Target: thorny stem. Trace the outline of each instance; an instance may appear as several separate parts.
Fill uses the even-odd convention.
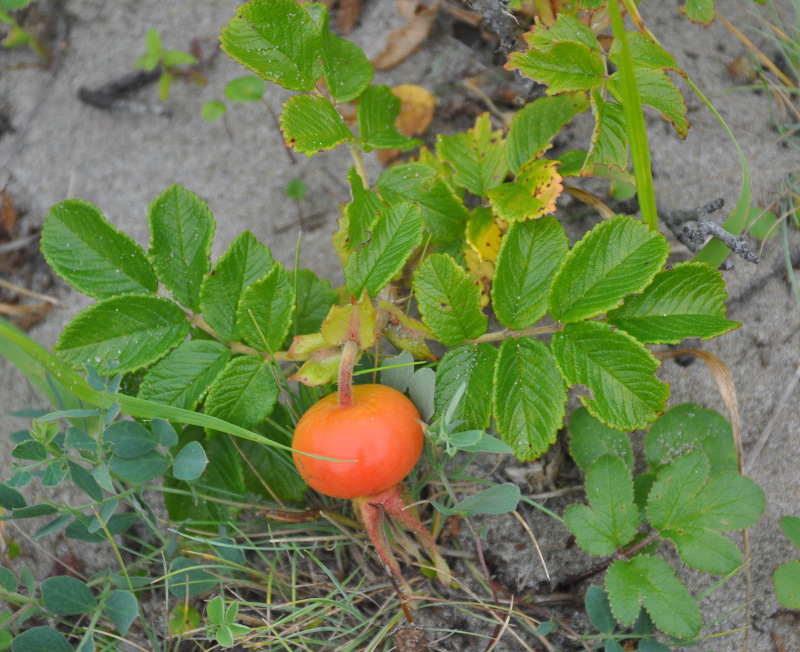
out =
[[[338,380],[338,407],[345,408],[352,406],[353,402],[352,396],[353,368],[359,349],[358,343],[353,340],[348,340],[344,345],[340,362]]]
[[[576,585],[599,574],[608,568],[614,562],[621,559],[627,559],[640,551],[658,539],[660,532],[653,532],[644,539],[624,550],[618,550],[616,554],[604,561],[577,575],[570,576],[558,585],[563,587]]]
[[[199,315],[187,312],[188,317],[191,324],[210,335],[217,340],[225,344],[230,348],[232,352],[250,355],[260,355],[271,360],[278,361],[288,361],[292,359],[287,352],[279,351],[272,353],[259,351],[240,342],[227,342],[217,334],[215,330],[204,321]]]
[[[469,344],[478,344],[488,342],[493,342],[502,341],[510,337],[518,338],[521,337],[551,334],[560,329],[554,324],[553,326],[531,327],[520,330],[504,329],[501,331],[492,332],[473,339],[465,340]]]

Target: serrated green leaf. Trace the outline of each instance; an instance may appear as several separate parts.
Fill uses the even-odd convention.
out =
[[[351,189],[352,201],[345,206],[345,214],[347,218],[347,238],[345,244],[346,251],[350,252],[368,242],[370,237],[370,229],[380,211],[386,208],[386,205],[376,193],[364,187],[364,183],[355,168],[351,168],[348,175],[348,181]]]
[[[132,592],[121,590],[115,590],[108,595],[103,603],[103,607],[107,615],[121,636],[125,636],[132,623],[138,616],[139,611],[138,606],[138,601]]]
[[[734,472],[724,472],[708,481],[709,463],[704,453],[693,453],[678,459],[660,473],[648,496],[647,515],[653,526],[661,530],[661,536],[673,541],[683,561],[693,567],[710,573],[725,574],[732,572],[742,563],[741,555],[734,545],[715,532],[746,528],[755,523],[764,508],[764,493],[753,481]]]
[[[612,564],[606,575],[606,588],[608,592],[612,609],[619,622],[630,625],[635,621],[642,606],[647,610],[656,626],[668,634],[688,639],[696,636],[702,625],[702,616],[692,596],[675,576],[672,568],[666,561],[646,555],[639,555],[628,561],[618,560]]]
[[[123,373],[144,367],[154,363],[185,338],[189,330],[189,324],[183,311],[174,302],[160,297],[144,295],[127,295],[106,299],[81,311],[67,324],[54,348],[67,363],[79,368],[89,363],[101,373]]]
[[[501,439],[512,447],[518,460],[533,460],[542,455],[556,439],[558,430],[563,424],[567,394],[566,389],[547,346],[535,340],[525,337],[517,339],[508,338],[502,344],[495,368],[493,383],[493,398],[496,427]]]
[[[481,312],[479,288],[472,282],[464,269],[458,266],[453,258],[444,254],[433,254],[421,264],[414,275],[414,291],[423,320],[435,336],[447,346],[454,346],[466,340],[478,337],[486,331],[489,319]]]
[[[663,70],[647,68],[635,68],[635,76],[641,102],[658,110],[662,118],[672,124],[681,138],[686,138],[689,126],[686,103],[682,94]],[[622,102],[621,83],[617,72],[607,80],[607,87],[613,96],[618,102]]]
[[[487,192],[494,212],[502,219],[509,222],[535,219],[556,210],[556,201],[563,190],[562,178],[558,171],[559,162],[542,159],[534,159],[521,167],[515,181],[503,183]]]
[[[603,81],[604,69],[602,56],[585,45],[574,41],[559,41],[552,44],[548,50],[542,51],[532,47],[524,52],[513,52],[505,66],[506,70],[518,70],[521,74],[547,86],[546,93],[552,95],[563,92],[578,91],[586,91],[600,87]]]
[[[250,75],[245,75],[231,80],[225,86],[224,93],[227,98],[234,102],[242,103],[260,100],[263,96],[266,89],[266,85],[262,79],[256,76]]]
[[[714,0],[687,0],[686,4],[680,8],[681,12],[685,14],[691,21],[707,26],[716,18],[715,4]]]
[[[640,523],[639,513],[634,503],[633,481],[630,469],[623,459],[612,454],[605,454],[597,458],[587,472],[586,481],[586,493],[589,506],[575,504],[568,507],[565,513],[565,521],[580,547],[591,554],[597,556],[611,555],[619,548],[630,542],[636,534]]]
[[[420,206],[427,230],[430,234],[433,242],[449,242],[461,239],[470,214],[460,199],[455,196],[445,181],[438,177],[436,169],[422,163],[410,163],[394,166],[384,171],[377,180],[377,187],[384,200],[390,203],[398,203],[404,201],[416,203]]]
[[[437,417],[441,417],[449,407],[456,393],[462,385],[466,384],[466,388],[453,413],[452,421],[461,422],[460,429],[487,430],[491,422],[493,374],[498,350],[490,344],[484,343],[476,346],[465,345],[449,350],[439,363],[436,372],[435,411]]]
[[[318,332],[325,317],[338,298],[336,291],[332,289],[329,280],[318,278],[311,270],[303,269],[289,272],[290,282],[294,288],[296,296],[296,307],[289,336],[309,334]]]
[[[180,451],[175,458],[172,472],[176,479],[186,481],[192,481],[200,477],[208,463],[208,459],[202,445],[196,441],[192,441],[185,445]]]
[[[199,310],[201,281],[210,269],[209,255],[216,224],[206,204],[195,194],[177,185],[173,185],[150,204],[147,217],[151,238],[148,254],[159,279],[179,303],[195,311]]]
[[[79,579],[67,575],[47,578],[41,583],[40,587],[44,608],[52,614],[63,616],[71,616],[92,612],[97,606],[97,602],[88,586]]]
[[[230,358],[230,349],[220,342],[209,340],[191,340],[181,344],[147,371],[140,386],[138,397],[189,410],[193,410],[207,391],[208,387]]]
[[[357,98],[368,87],[374,76],[374,71],[364,52],[355,44],[331,32],[329,28],[329,19],[327,7],[319,4],[320,12],[318,23],[321,39],[321,56],[323,73],[326,84],[334,100],[340,103],[348,102]]]
[[[611,219],[598,224],[573,247],[552,283],[549,299],[550,312],[555,320],[566,323],[576,322],[605,313],[621,304],[625,295],[643,290],[663,265],[669,253],[669,245],[661,234],[651,231],[642,222],[623,215],[617,215]]]
[[[570,453],[577,465],[586,472],[599,456],[610,453],[624,460],[628,469],[632,472],[634,468],[634,458],[633,449],[629,438],[626,433],[610,428],[592,416],[586,408],[579,408],[570,415],[568,430],[570,441]]]
[[[424,224],[420,208],[415,204],[404,202],[382,209],[371,226],[369,241],[353,251],[348,259],[344,272],[348,292],[357,298],[365,288],[370,297],[374,297],[399,273],[417,246],[421,243]]]
[[[641,294],[626,297],[625,304],[607,314],[607,321],[626,331],[645,344],[676,344],[689,337],[699,337],[706,339],[726,333],[741,325],[725,318],[725,301],[727,294],[724,281],[719,272],[702,263],[687,262],[676,264],[673,268],[658,272]]]
[[[626,35],[633,62],[637,68],[668,69],[681,72],[672,54],[667,51],[659,44],[651,40],[641,32],[635,31],[629,31]],[[609,53],[609,58],[618,69],[621,65],[620,44],[618,39],[613,40]]]
[[[41,237],[41,250],[50,267],[60,276],[79,291],[98,300],[122,294],[155,292],[158,287],[158,281],[144,251],[135,241],[108,222],[99,209],[90,203],[73,199],[62,202],[51,208],[44,225]]]
[[[617,622],[612,613],[608,596],[605,590],[597,586],[593,585],[587,589],[585,597],[585,608],[592,625],[602,633],[607,634],[612,634],[616,627]]]
[[[498,257],[491,291],[492,305],[500,323],[508,328],[523,329],[538,321],[547,313],[548,294],[555,274],[567,254],[569,243],[563,228],[555,217],[547,216],[538,219],[512,224],[503,238]]]
[[[217,262],[212,273],[203,279],[200,296],[200,305],[205,322],[211,326],[222,340],[229,342],[235,340],[237,331],[236,312],[241,296],[248,287],[268,273],[274,264],[270,251],[255,238],[249,231],[245,231],[235,238]]]
[[[595,119],[595,123],[589,152],[584,167],[584,174],[592,174],[595,167],[606,167],[618,169],[624,171],[628,170],[628,147],[626,123],[623,108],[620,104],[603,100],[598,94],[591,94],[591,104]]]
[[[357,109],[357,119],[360,141],[367,152],[373,149],[397,149],[406,150],[423,144],[421,140],[409,138],[400,133],[394,124],[400,112],[400,98],[394,95],[389,87],[384,85],[371,85],[359,97]]]
[[[564,93],[559,95],[541,97],[529,103],[514,115],[506,139],[505,156],[509,169],[516,174],[523,165],[534,158],[539,158],[551,145],[552,140],[573,117],[589,108],[587,93]]]
[[[244,480],[243,466],[246,466],[237,444],[230,435],[217,435],[212,437],[204,444],[209,461],[202,478],[197,482],[197,486],[201,487],[204,493],[227,500],[240,501],[247,491]],[[239,511],[221,503],[207,502],[204,506],[211,518],[227,520],[231,517],[231,512]]]
[[[644,346],[627,334],[601,322],[591,321],[574,324],[567,324],[564,329],[555,333],[552,338],[551,347],[562,376],[569,386],[582,385],[588,387],[589,396],[584,395],[579,398],[592,415],[613,428],[624,431],[642,428],[652,421],[664,410],[670,387],[656,378],[654,373],[660,364]]]
[[[157,451],[154,450],[150,452],[132,459],[123,458],[113,454],[108,461],[109,470],[117,475],[124,481],[133,484],[140,484],[150,482],[163,476],[169,467],[170,463],[166,457]]]
[[[264,420],[271,413],[279,394],[279,389],[269,362],[257,355],[235,357],[225,367],[210,388],[205,404],[207,412],[211,415],[236,424],[244,428],[250,428]]]
[[[645,443],[645,453],[648,464],[655,468],[668,464],[682,456],[695,452],[704,452],[710,463],[710,470],[712,477],[726,471],[738,471],[738,459],[731,424],[716,411],[705,409],[698,405],[687,403],[671,408],[652,425],[646,436]]]
[[[355,140],[355,138],[334,106],[327,98],[308,95],[296,95],[285,103],[280,119],[281,127],[286,143],[300,153],[304,153],[309,157],[321,151],[331,150],[342,143]]]
[[[296,300],[294,289],[282,264],[276,263],[267,275],[252,284],[244,291],[237,309],[237,318],[238,335],[248,344],[258,350],[277,351],[285,339],[292,323]]]
[[[37,626],[26,630],[14,638],[11,644],[11,648],[12,652],[74,652],[73,648],[64,635],[53,628],[46,626]]]
[[[780,603],[788,609],[800,609],[800,560],[788,562],[780,566],[773,574],[773,579],[776,595]]]
[[[453,183],[464,188],[477,196],[485,196],[489,190],[503,182],[508,172],[504,154],[505,146],[501,130],[492,131],[489,113],[484,113],[476,121],[475,126],[466,132],[449,136],[437,135],[437,156],[444,162],[452,166],[454,170]]]
[[[220,37],[221,48],[228,56],[268,81],[272,81],[289,90],[312,90],[322,73],[320,62],[322,43],[320,33],[310,16],[292,0],[253,0],[239,7],[238,13],[222,31]]]
[[[786,517],[781,518],[780,523],[781,530],[794,545],[800,547],[800,517],[784,516]]]

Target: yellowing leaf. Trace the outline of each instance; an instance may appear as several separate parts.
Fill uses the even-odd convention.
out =
[[[559,161],[536,159],[522,166],[516,179],[512,182],[504,183],[488,192],[489,199],[496,214],[502,219],[511,222],[537,218],[555,211],[557,199],[563,190],[562,178],[558,171]]]
[[[392,93],[401,100],[400,114],[395,122],[395,126],[404,136],[411,137],[421,135],[425,133],[430,125],[436,109],[437,100],[430,92],[421,86],[410,84],[405,84],[392,87]]]
[[[502,232],[491,211],[484,207],[478,207],[473,212],[467,227],[467,242],[477,254],[482,261],[496,262],[502,240]]]
[[[369,348],[375,341],[375,331],[377,324],[377,313],[365,293],[362,298],[356,305],[336,306],[332,307],[321,327],[321,335],[330,346],[339,346],[350,340],[356,341],[362,349]]]
[[[475,280],[481,292],[480,301],[481,308],[485,308],[489,302],[489,295],[491,286],[491,282],[494,276],[494,263],[490,261],[485,261],[481,260],[478,254],[471,248],[464,248],[464,254],[470,276]]]
[[[340,352],[327,349],[316,353],[307,361],[300,368],[289,380],[299,382],[308,386],[317,386],[327,384],[332,382],[337,378],[341,356]]]

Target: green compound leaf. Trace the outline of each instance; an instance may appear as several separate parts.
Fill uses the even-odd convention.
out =
[[[381,210],[371,227],[370,240],[352,252],[348,259],[344,270],[347,289],[351,296],[360,297],[365,288],[370,297],[375,297],[401,270],[415,249],[421,243],[424,224],[420,208],[415,204],[404,202],[395,204]]]
[[[589,108],[587,93],[564,93],[560,95],[541,97],[528,104],[514,115],[505,142],[505,157],[509,169],[516,174],[523,165],[532,159],[538,158],[551,147],[551,141],[571,119]]]
[[[369,241],[370,235],[369,231],[376,219],[378,213],[387,206],[376,193],[364,187],[363,181],[357,172],[355,168],[351,168],[347,178],[351,188],[352,201],[344,207],[347,220],[347,239],[345,243],[346,250],[350,252]]]
[[[108,427],[103,434],[104,442],[109,446],[112,453],[120,458],[133,459],[148,454],[158,446],[159,440],[152,432],[136,421],[123,420],[115,422]]]
[[[643,290],[663,265],[669,253],[669,245],[661,234],[651,231],[642,222],[623,215],[618,215],[609,220],[601,223],[591,230],[573,247],[553,281],[549,299],[550,312],[555,320],[566,323],[575,322],[602,314],[621,304],[625,295]]]
[[[672,568],[666,561],[646,555],[639,555],[628,561],[619,560],[613,563],[607,573],[605,582],[612,610],[619,622],[629,625],[635,622],[643,605],[657,627],[668,634],[687,639],[696,636],[702,626],[702,616],[692,596],[675,576]]]
[[[65,636],[55,629],[47,626],[38,626],[27,630],[15,637],[11,643],[11,648],[12,652],[74,652],[74,649]]]
[[[800,609],[800,560],[794,560],[786,563],[780,566],[773,574],[773,579],[776,595],[780,603],[788,609]]]
[[[469,212],[460,199],[455,196],[444,180],[438,177],[436,169],[422,163],[409,163],[391,167],[382,173],[377,181],[378,190],[385,201],[392,203],[407,201],[417,203],[421,208],[426,227],[434,242],[449,242],[461,239],[470,216]]]
[[[716,16],[714,0],[687,0],[686,4],[680,8],[681,12],[685,14],[691,21],[707,26],[713,21]]]
[[[279,388],[269,362],[257,354],[233,358],[210,387],[205,405],[207,414],[214,416],[248,429],[263,421],[272,412],[279,395]]]
[[[627,41],[635,68],[668,69],[681,72],[672,54],[667,51],[660,45],[652,41],[640,32],[636,31],[626,32]],[[619,69],[621,62],[621,47],[618,39],[613,40],[609,53],[609,59]]]
[[[299,95],[291,98],[285,104],[280,119],[281,128],[287,145],[292,146],[297,152],[312,156],[320,151],[330,150],[342,143],[356,140],[329,99],[308,95]]]
[[[191,441],[182,448],[175,458],[172,473],[176,479],[184,481],[193,481],[200,477],[208,464],[208,459],[202,445],[196,441]],[[269,448],[265,446],[262,448]]]
[[[123,481],[133,484],[140,484],[150,482],[162,477],[170,465],[170,460],[156,450],[132,459],[128,459],[113,455],[109,458],[108,467],[110,471],[120,477]]]
[[[547,216],[539,219],[512,224],[503,238],[498,255],[491,293],[493,307],[499,321],[508,328],[523,329],[538,321],[547,313],[547,297],[556,271],[568,253],[569,243],[563,228],[555,217]]]
[[[359,97],[357,109],[357,121],[360,140],[366,151],[374,149],[397,149],[406,150],[424,144],[420,140],[406,137],[398,131],[394,124],[399,114],[401,102],[399,97],[395,96],[389,87],[384,85],[371,85]]]
[[[562,178],[558,172],[559,162],[542,159],[533,159],[520,168],[517,178],[511,182],[503,183],[487,192],[494,212],[502,219],[509,222],[534,219],[555,211],[557,199],[563,190]]]
[[[131,625],[138,616],[138,601],[132,592],[121,590],[117,590],[110,592],[103,603],[103,607],[106,614],[113,624],[121,636],[125,636]]]
[[[290,328],[295,307],[295,299],[294,289],[284,268],[280,263],[276,263],[268,274],[248,287],[244,292],[238,306],[236,316],[238,333],[245,342],[258,350],[278,351]]]
[[[329,27],[329,14],[326,5],[316,4],[306,5],[305,9],[310,12],[320,12],[318,17],[312,16],[317,22],[321,38],[321,50],[322,66],[325,82],[334,100],[339,103],[348,102],[358,97],[368,87],[374,76],[374,71],[364,52],[355,44],[332,33]]]
[[[596,93],[591,96],[591,104],[595,119],[595,123],[589,152],[584,165],[585,174],[592,174],[593,167],[608,167],[624,171],[628,170],[628,152],[627,131],[623,107],[619,104],[603,100]]]
[[[569,506],[565,513],[565,521],[580,547],[590,554],[597,556],[611,555],[619,548],[630,542],[636,534],[640,523],[639,511],[634,503],[633,481],[630,469],[624,460],[612,454],[604,454],[597,459],[588,470],[586,478],[586,494],[590,506],[575,504]]]
[[[556,439],[558,430],[563,424],[567,392],[547,345],[529,338],[507,338],[501,347],[494,373],[494,388],[493,397],[496,426],[502,440],[511,446],[519,460],[533,460],[542,455]]]
[[[97,601],[88,586],[78,579],[70,576],[57,576],[45,579],[40,586],[43,605],[48,612],[61,616],[71,616],[89,613],[95,610],[97,606]]]
[[[538,24],[524,36],[530,48],[524,52],[515,52],[511,54],[505,68],[509,70],[519,69],[522,74],[548,86],[546,93],[550,95],[566,91],[584,91],[599,87],[603,83],[604,67],[597,40],[589,28],[572,16],[562,13],[550,28]]]
[[[296,307],[290,336],[314,333],[319,331],[323,321],[338,298],[336,291],[331,288],[330,282],[326,279],[319,279],[311,270],[303,269],[289,272],[290,281],[295,289],[296,298]]]
[[[685,98],[662,69],[638,68],[634,72],[640,96],[641,102],[658,110],[662,118],[672,124],[680,136],[685,139],[689,128]],[[614,73],[607,81],[607,86],[612,95],[618,102],[622,102],[621,82],[618,73]]]
[[[148,370],[140,386],[138,397],[189,410],[193,410],[206,392],[209,386],[230,358],[230,350],[226,345],[216,341],[206,340],[191,340],[181,344]]]
[[[108,222],[99,209],[90,203],[72,199],[62,202],[51,208],[43,227],[40,246],[45,259],[55,272],[79,291],[98,300],[122,294],[155,292],[158,287],[158,281],[144,251],[135,241]]]
[[[642,428],[655,419],[664,410],[670,388],[653,375],[660,364],[648,349],[627,334],[601,322],[592,321],[583,323],[570,324],[553,335],[551,347],[562,376],[569,386],[585,385],[591,394],[580,396],[581,401],[591,414],[610,427],[624,431]]]
[[[670,463],[682,456],[695,452],[704,452],[710,463],[710,472],[712,477],[726,471],[738,471],[738,459],[731,425],[723,416],[716,412],[688,402],[670,409],[653,424],[647,434],[645,441],[645,453],[648,464],[656,469]]]
[[[199,310],[201,280],[210,270],[210,250],[216,224],[206,204],[195,194],[177,185],[173,185],[150,204],[147,217],[151,235],[149,255],[159,279],[179,303],[195,311]]]
[[[54,348],[66,362],[76,367],[90,363],[101,373],[124,373],[150,365],[162,357],[172,348],[184,340],[190,328],[183,310],[172,301],[159,297],[143,295],[127,295],[107,299],[90,306],[79,313],[68,323]]]
[[[255,238],[249,231],[245,231],[235,238],[215,265],[213,273],[203,279],[200,295],[200,306],[204,319],[223,341],[230,342],[235,340],[237,335],[237,324],[236,320],[237,308],[245,290],[256,281],[264,277],[274,265],[270,251]]]
[[[438,417],[442,417],[450,406],[453,398],[462,385],[466,384],[466,389],[456,407],[452,417],[453,421],[461,422],[460,430],[487,430],[491,422],[492,408],[492,390],[494,369],[498,350],[492,345],[484,343],[476,346],[465,345],[449,350],[439,363],[436,372],[435,399],[435,412]]]
[[[570,443],[570,453],[577,465],[585,471],[601,456],[605,454],[612,454],[624,460],[627,467],[632,472],[634,468],[634,452],[629,438],[626,433],[610,428],[592,416],[586,408],[579,408],[571,413],[568,428]]]
[[[422,263],[414,274],[413,287],[423,321],[437,338],[447,346],[454,346],[466,340],[478,337],[486,331],[489,319],[481,312],[480,299],[480,290],[470,279],[466,271],[458,265],[451,256],[444,254],[433,254]]]
[[[221,49],[231,58],[268,81],[272,81],[289,90],[312,90],[323,72],[320,63],[322,41],[319,31],[310,16],[292,0],[253,0],[239,7],[238,13],[222,31],[220,37]]]
[[[724,472],[708,481],[709,465],[708,458],[702,453],[692,453],[677,460],[660,472],[650,491],[647,504],[647,515],[653,526],[661,530],[661,536],[673,541],[680,556],[687,565],[709,573],[724,574],[732,572],[742,564],[742,556],[732,542],[716,532],[747,528],[754,524],[764,509],[765,499],[763,490],[750,479],[741,476],[736,472]]]
[[[780,526],[783,532],[795,546],[800,547],[800,517],[785,516],[781,519]]]
[[[504,181],[508,171],[504,153],[505,144],[502,135],[502,130],[492,131],[489,113],[484,113],[477,119],[474,127],[466,132],[448,136],[437,135],[437,155],[442,161],[450,164],[454,168],[453,183],[479,196],[485,196],[490,189],[495,187]]]
[[[738,327],[739,323],[725,318],[727,294],[724,281],[718,271],[702,263],[687,262],[677,264],[671,269],[659,271],[641,294],[628,297],[623,305],[607,314],[607,321],[632,335],[644,344],[676,344],[689,337],[699,337],[707,339],[721,335]]]

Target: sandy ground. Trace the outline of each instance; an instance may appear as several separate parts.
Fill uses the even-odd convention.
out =
[[[176,84],[167,105],[171,118],[148,113],[101,111],[77,100],[78,87],[95,87],[130,72],[144,49],[144,31],[156,26],[166,47],[185,48],[196,37],[210,53],[219,29],[229,18],[236,3],[218,0],[117,0],[64,0],[44,7],[55,17],[50,27],[56,37],[58,66],[48,72],[37,67],[30,51],[0,51],[0,108],[15,130],[0,136],[0,188],[5,187],[30,224],[41,225],[50,206],[72,196],[96,203],[109,219],[141,243],[147,245],[146,205],[171,183],[180,183],[206,199],[218,222],[212,255],[216,258],[242,229],[250,229],[283,262],[293,265],[298,233],[297,206],[284,195],[287,182],[301,177],[310,189],[302,208],[312,228],[302,236],[301,264],[338,284],[343,278],[329,241],[341,202],[349,199],[344,177],[351,162],[344,151],[311,158],[295,155],[291,161],[264,106],[233,106],[225,122],[206,124],[199,114],[203,101],[223,97],[224,84],[242,71],[222,55],[208,69],[208,87]],[[784,514],[800,515],[800,486],[797,461],[800,447],[800,407],[795,392],[783,403],[780,398],[800,363],[800,311],[786,280],[780,244],[777,238],[765,244],[761,266],[740,263],[724,274],[730,290],[730,317],[745,323],[741,330],[700,346],[719,355],[732,370],[742,416],[745,457],[779,409],[774,429],[750,472],[767,493],[767,511],[751,532],[754,614],[750,650],[778,650],[773,631],[781,635],[785,650],[800,650],[800,624],[795,616],[781,612],[772,592],[770,574],[780,563],[800,556],[780,533],[778,521]],[[763,93],[728,91],[735,83],[726,69],[745,49],[718,21],[708,31],[682,20],[674,3],[647,1],[641,6],[645,21],[717,107],[739,140],[752,169],[754,202],[768,204],[775,198],[784,173],[800,167],[798,152],[782,145],[772,126],[768,102]],[[661,208],[691,208],[721,196],[733,207],[741,179],[735,150],[725,132],[696,98],[689,98],[691,133],[685,143],[654,116],[649,120],[657,197]],[[444,31],[445,23],[419,54],[376,80],[386,83],[421,83],[445,101],[462,93],[457,82],[467,72],[482,71],[477,55]],[[685,369],[667,361],[659,374],[673,384],[671,404],[690,401],[725,412],[713,379],[699,361]],[[26,424],[5,412],[42,404],[15,369],[0,359],[0,459],[8,459],[7,435]],[[367,1],[360,26],[351,36],[372,56],[381,49],[387,30],[402,23],[391,0]],[[59,281],[49,291],[69,307],[51,313],[30,335],[51,347],[65,323],[88,302]],[[743,582],[736,577],[701,604],[709,622],[745,603]],[[725,2],[726,17],[740,26],[756,24],[748,3]],[[557,566],[564,533],[542,533],[544,554]],[[740,649],[741,634],[708,644],[718,652]],[[286,94],[270,88],[266,100],[276,112]],[[156,104],[156,89],[151,86],[140,91],[135,99]],[[739,611],[718,627],[732,630],[742,622]],[[368,172],[375,180],[381,166],[369,159]],[[533,584],[543,578],[538,568],[526,573]],[[796,252],[800,236],[792,230],[789,243]],[[547,525],[530,517],[537,532]],[[506,562],[519,556],[510,548]],[[692,590],[708,586],[699,580]]]

